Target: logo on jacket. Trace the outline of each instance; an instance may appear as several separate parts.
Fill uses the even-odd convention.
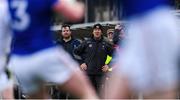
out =
[[[104,49],[105,47],[103,44],[102,48]]]
[[[89,47],[92,47],[92,44],[89,44]]]

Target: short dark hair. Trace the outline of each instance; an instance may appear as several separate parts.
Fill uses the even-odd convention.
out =
[[[71,28],[72,27],[68,24],[63,24],[61,27],[61,29],[65,27],[69,27],[70,30]]]

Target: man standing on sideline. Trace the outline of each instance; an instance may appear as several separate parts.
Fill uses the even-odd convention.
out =
[[[63,47],[64,50],[68,52],[73,59],[79,63],[81,60],[81,58],[79,56],[75,55],[73,51],[74,51],[74,50],[80,43],[80,41],[76,39],[73,38],[70,25],[66,24],[63,24],[61,28],[61,36],[57,41],[56,39],[56,44],[57,44]],[[56,97],[54,98],[63,99],[72,98],[70,99],[75,98],[73,97],[67,93],[63,91],[59,91],[55,88],[54,87],[55,94],[52,94]]]
[[[125,37],[124,28],[124,26],[120,24],[119,24],[118,23],[115,27],[113,39],[113,43],[116,45],[118,45],[119,42],[120,44]]]
[[[112,45],[114,44],[113,41],[114,33],[114,29],[108,29],[107,32],[107,37],[109,41]]]
[[[77,39],[75,39],[72,35],[72,33],[70,25],[66,24],[64,24],[63,26],[62,24],[61,31],[61,37],[60,38],[56,40],[56,44],[57,44],[63,47],[65,51],[66,51],[70,54],[73,59],[79,63],[80,63],[81,59],[80,56],[74,54],[74,50],[77,46],[78,47],[81,43],[82,42]]]
[[[111,56],[113,51],[112,45],[106,40],[103,37],[102,29],[102,25],[100,24],[95,24],[93,27],[92,37],[86,40],[81,44],[74,50],[75,54],[80,55],[83,61],[83,62],[80,66],[80,68],[84,71],[85,71],[94,87],[99,94],[99,90],[103,85],[102,80],[109,68],[109,66],[105,64],[105,62],[108,54],[109,55]]]

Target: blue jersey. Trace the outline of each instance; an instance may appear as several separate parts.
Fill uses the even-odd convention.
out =
[[[12,21],[13,37],[12,52],[13,54],[24,55],[31,54],[44,49],[47,48],[54,46],[53,41],[52,42],[53,37],[50,30],[50,26],[51,26],[50,22],[52,14],[52,9],[53,5],[58,1],[56,0],[8,0],[9,4],[9,8]]]
[[[169,0],[122,0],[122,3],[124,11],[126,17],[130,17],[136,15],[143,14],[143,13],[151,10],[157,7],[161,6],[165,6],[170,5],[171,1]]]

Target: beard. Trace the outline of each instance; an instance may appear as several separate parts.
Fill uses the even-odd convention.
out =
[[[63,37],[64,39],[68,39],[72,36],[68,35],[64,35]]]

